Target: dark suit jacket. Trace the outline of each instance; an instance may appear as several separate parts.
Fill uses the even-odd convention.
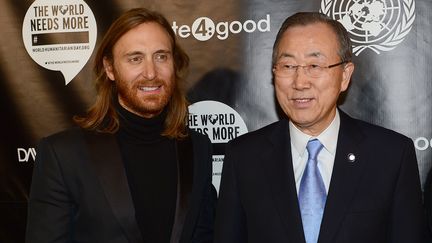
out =
[[[112,243],[143,242],[135,217],[135,212],[120,152],[114,135],[85,131],[78,128],[74,128],[49,137],[42,139],[38,147],[29,201],[29,210],[26,237],[26,243],[65,242]],[[176,213],[170,242],[211,242],[216,194],[211,182],[212,163],[211,158],[211,145],[208,138],[191,131],[189,138],[176,142],[178,166],[178,179]]]
[[[318,243],[372,243],[399,242],[414,243],[421,242],[423,226],[420,182],[414,146],[410,139],[395,132],[351,118],[340,111],[341,122],[334,165]],[[228,144],[223,168],[215,227],[215,243],[274,243],[305,243],[293,171],[288,120],[282,120],[257,131],[241,136]],[[356,156],[355,162],[350,162],[346,157],[351,153]]]

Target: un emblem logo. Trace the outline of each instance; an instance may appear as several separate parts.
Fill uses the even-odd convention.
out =
[[[370,49],[378,54],[382,51],[389,51],[394,49],[398,44],[402,42],[411,29],[415,18],[415,0],[359,0],[355,1],[349,0],[322,0],[320,12],[342,23],[351,35],[351,40],[353,44],[353,52],[357,57],[363,50]]]

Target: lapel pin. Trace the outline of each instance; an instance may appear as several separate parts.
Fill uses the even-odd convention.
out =
[[[347,157],[349,162],[354,162],[356,160],[356,156],[352,153],[349,153]]]

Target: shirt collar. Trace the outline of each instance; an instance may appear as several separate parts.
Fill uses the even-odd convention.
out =
[[[289,120],[289,129],[292,146],[296,149],[300,156],[303,156],[306,150],[306,145],[310,139],[317,138],[323,145],[326,150],[331,154],[335,156],[337,144],[337,140],[340,126],[340,118],[338,110],[336,108],[336,113],[334,119],[326,129],[320,134],[316,137],[311,136],[302,132]]]

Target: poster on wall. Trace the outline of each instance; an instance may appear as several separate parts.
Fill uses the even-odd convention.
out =
[[[63,74],[66,85],[78,74],[87,62],[93,52],[96,43],[97,31],[96,21],[92,11],[84,1],[80,0],[66,0],[60,1],[40,0],[36,0],[29,8],[24,18],[22,30],[23,41],[26,51],[35,62],[44,68],[55,71],[59,71]]]

